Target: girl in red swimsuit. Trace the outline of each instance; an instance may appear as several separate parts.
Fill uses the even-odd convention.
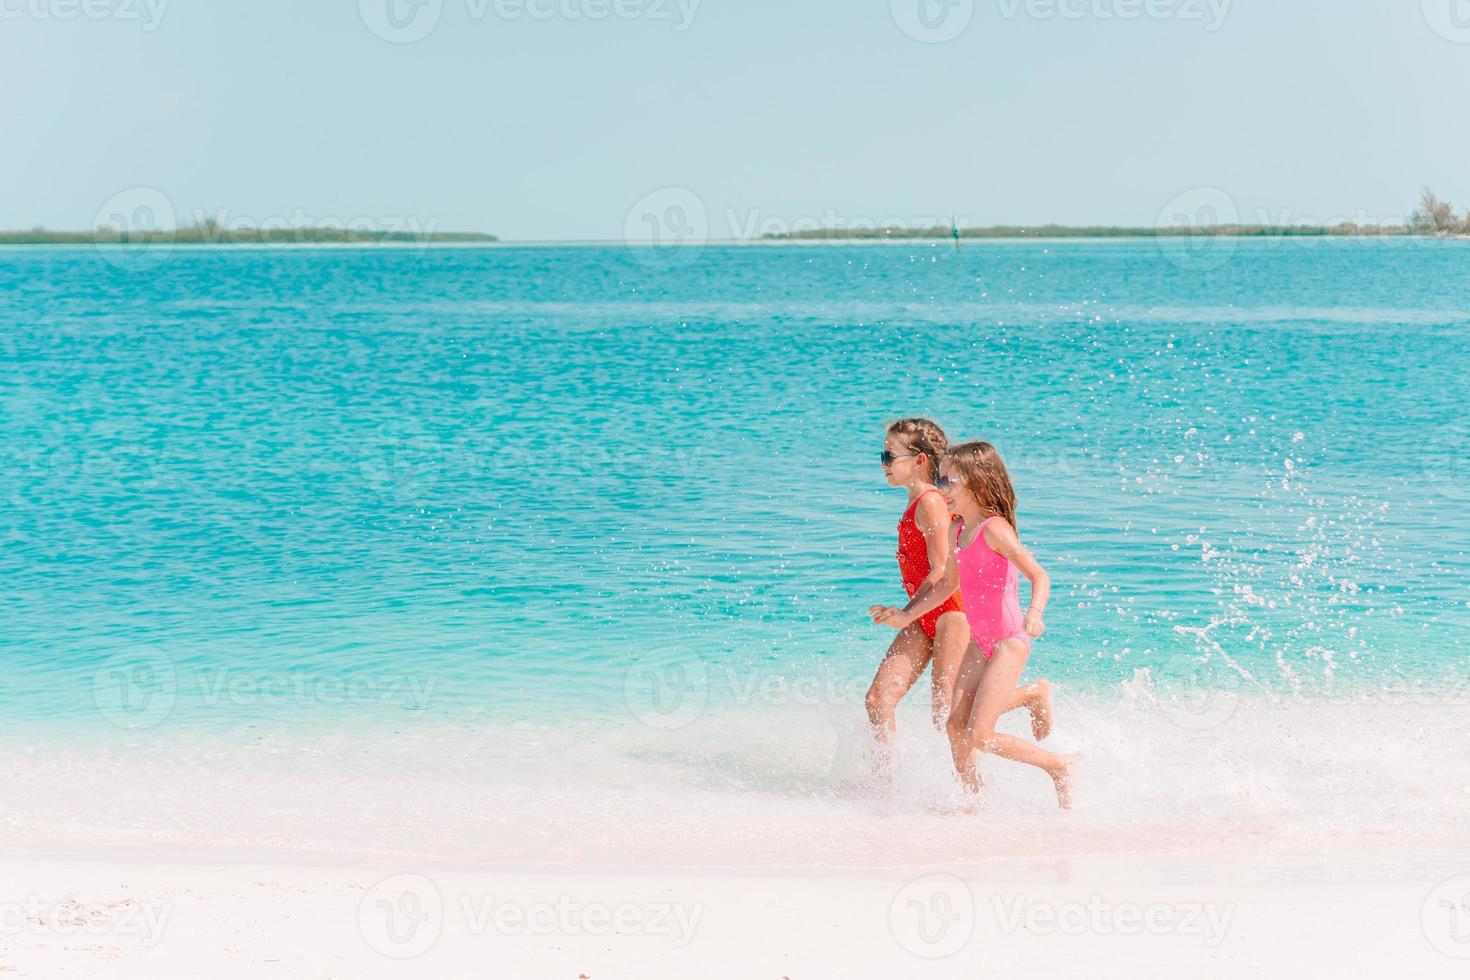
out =
[[[898,525],[898,565],[905,590],[910,597],[941,582],[946,568],[950,518],[946,503],[934,485],[938,467],[949,445],[942,428],[929,419],[905,419],[888,426],[881,459],[889,486],[905,487],[910,501]],[[932,707],[936,727],[948,716],[951,691],[969,641],[969,629],[957,591],[931,612],[898,634],[891,645],[866,695],[868,716],[880,743],[886,744],[894,731],[896,706],[922,674],[925,667],[933,660]]]
[[[909,504],[898,525],[898,562],[903,585],[911,600],[944,584],[951,545],[951,514],[945,499],[935,486],[939,466],[950,446],[939,424],[924,418],[903,419],[888,426],[881,459],[888,484],[908,490]],[[896,707],[932,661],[932,716],[936,728],[944,728],[957,676],[971,638],[959,591],[953,588],[940,604],[902,629],[892,643],[868,691],[866,701],[868,715],[881,748],[886,749],[894,731]],[[1045,680],[1016,690],[1006,710],[1025,706],[1031,711],[1033,732],[1042,739],[1050,730],[1050,686]],[[869,609],[877,622],[879,611],[888,607],[879,605]]]

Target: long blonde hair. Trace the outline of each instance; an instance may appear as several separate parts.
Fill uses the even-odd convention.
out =
[[[1017,526],[1017,503],[1013,484],[1000,454],[991,443],[974,440],[952,447],[945,458],[968,490],[972,493],[983,508],[1004,518],[1013,528]]]

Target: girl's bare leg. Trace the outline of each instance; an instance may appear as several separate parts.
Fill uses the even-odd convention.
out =
[[[974,747],[969,728],[969,720],[973,712],[978,690],[984,671],[984,657],[972,639],[968,644],[953,690],[951,708],[946,723],[946,729],[957,774],[965,788],[973,792],[979,792],[980,784],[974,763]]]
[[[946,725],[957,772],[963,784],[974,793],[981,787],[972,758],[975,748],[970,731],[970,721],[981,681],[986,669],[987,661],[974,643],[969,642],[953,687],[952,702]],[[1024,707],[1031,713],[1033,734],[1040,740],[1050,734],[1051,727],[1051,686],[1048,680],[1039,680],[1029,685],[1011,690],[1001,714]],[[939,669],[937,652],[935,662],[936,677]]]
[[[1055,784],[1060,805],[1065,809],[1071,808],[1074,759],[1051,753],[1020,738],[996,732],[995,724],[1015,694],[1016,684],[1029,656],[1029,648],[1023,641],[1009,639],[998,644],[990,661],[985,666],[978,683],[968,727],[970,742],[976,749],[1043,769],[1051,776]]]
[[[932,644],[933,652],[932,675],[932,716],[935,727],[942,731],[949,715],[952,695],[970,638],[969,626],[963,612],[949,612],[938,618],[936,629],[936,636]]]
[[[1025,706],[1031,715],[1031,726],[1034,739],[1039,742],[1045,740],[1051,733],[1053,719],[1051,685],[1050,680],[1040,679],[1028,685],[1018,688],[1015,693],[1015,703],[1011,704],[1006,710],[1016,707]]]
[[[886,752],[895,729],[895,714],[897,705],[921,675],[932,654],[930,641],[917,624],[911,624],[896,636],[876,674],[865,699],[868,716],[880,748]]]

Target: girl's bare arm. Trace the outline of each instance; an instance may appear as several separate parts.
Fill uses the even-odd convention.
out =
[[[943,556],[943,573],[935,583],[932,571],[935,567],[931,546],[931,575],[902,610],[886,606],[874,606],[869,609],[875,623],[901,630],[944,603],[958,587],[958,571],[954,564],[953,553],[959,531],[957,524],[952,524],[945,535],[948,545],[947,551]]]
[[[1031,584],[1031,601],[1024,618],[1025,628],[1029,636],[1038,637],[1045,631],[1044,614],[1049,599],[1050,587],[1049,576],[1032,555],[1021,543],[1015,530],[1005,519],[997,518],[986,525],[984,532],[987,545],[1012,562]]]

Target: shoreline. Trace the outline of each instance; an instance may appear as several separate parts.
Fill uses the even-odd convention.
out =
[[[282,250],[485,250],[579,248],[624,248],[635,250],[669,248],[651,243],[616,240],[502,240],[491,242],[468,241],[390,242],[352,242],[132,243],[0,243],[0,250],[70,250],[128,251],[161,250],[198,251],[221,250],[259,251]],[[673,247],[673,252],[685,249],[766,247],[888,246],[919,245],[955,247],[951,238],[886,238],[784,239],[714,239],[690,242]],[[1276,243],[1361,242],[1381,243],[1470,241],[1470,235],[1258,235],[1202,234],[1196,237],[1213,241]],[[962,239],[960,247],[990,244],[1084,244],[1189,241],[1190,235],[1133,235],[1034,237],[981,237]]]
[[[886,872],[1014,860],[1190,859],[1200,853],[1303,853],[1335,848],[1392,853],[1403,843],[1445,851],[1466,837],[1464,698],[1453,691],[1396,693],[1376,703],[1278,703],[1223,690],[1202,699],[1162,698],[1140,683],[1129,700],[1096,702],[1062,693],[1049,748],[1085,754],[1076,810],[1059,812],[1049,780],[1028,768],[985,759],[986,793],[978,806],[956,786],[948,750],[917,700],[901,705],[895,767],[888,781],[873,781],[862,713],[844,701],[742,707],[683,718],[634,701],[623,719],[590,721],[579,726],[465,725],[280,733],[254,742],[226,732],[207,737],[172,724],[127,736],[15,743],[0,763],[11,801],[0,837],[7,853],[71,854],[83,861],[108,854],[299,863],[324,859],[335,865],[392,862],[474,868],[741,869]],[[1024,734],[1025,717],[1007,716],[1001,730]],[[1381,733],[1370,755],[1358,749],[1365,731]]]

